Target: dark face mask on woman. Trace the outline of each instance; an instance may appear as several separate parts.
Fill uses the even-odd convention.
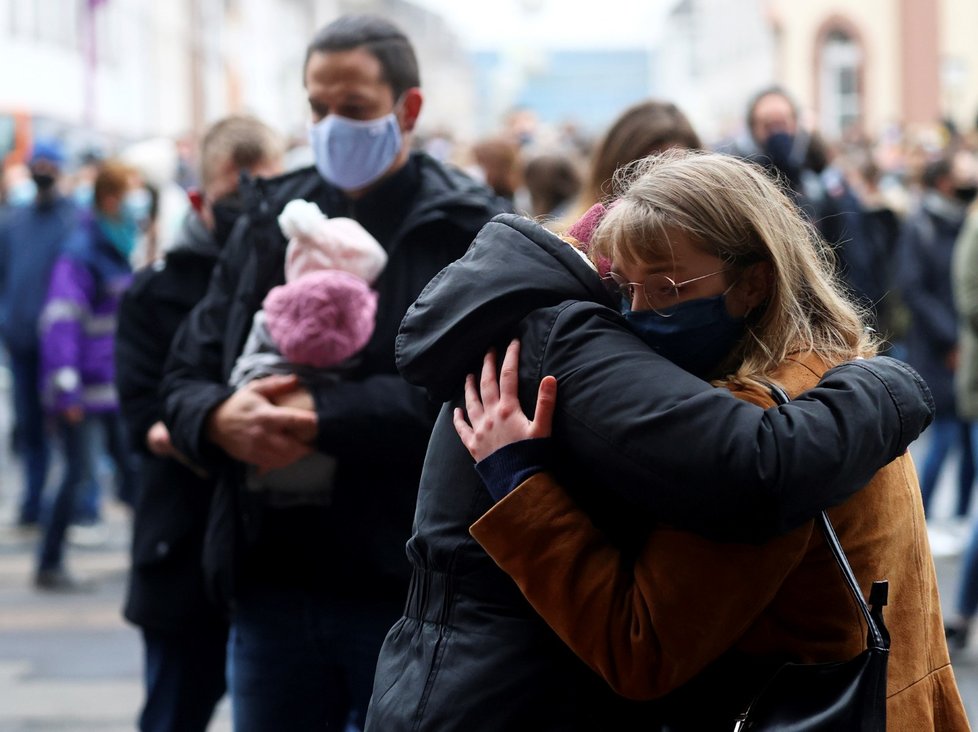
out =
[[[732,317],[727,310],[725,293],[716,296],[685,301],[675,305],[666,317],[652,310],[633,311],[623,300],[622,313],[630,329],[655,351],[685,370],[701,378],[716,376],[715,371],[744,335],[745,329],[745,319]]]

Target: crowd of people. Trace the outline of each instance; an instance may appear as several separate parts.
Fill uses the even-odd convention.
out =
[[[72,162],[58,140],[35,140],[24,167],[8,166],[0,215],[0,333],[13,379],[16,449],[25,470],[17,524],[38,534],[34,585],[41,591],[78,592],[93,587],[66,562],[68,530],[100,523],[106,462],[112,465],[116,499],[133,513],[132,562],[123,614],[143,635],[146,692],[139,729],[204,731],[225,692],[231,697],[234,730],[720,729],[732,724],[780,663],[845,660],[866,640],[843,592],[826,577],[828,550],[814,520],[826,509],[862,586],[889,578],[890,667],[886,707],[892,729],[968,729],[947,651],[964,648],[978,604],[978,522],[965,555],[960,591],[943,622],[925,523],[948,454],[960,454],[955,513],[963,521],[971,511],[978,424],[978,133],[941,125],[938,136],[828,143],[809,127],[787,89],[765,87],[746,103],[743,135],[707,146],[675,103],[649,99],[620,112],[599,140],[588,141],[570,126],[551,131],[518,109],[499,133],[463,147],[448,132],[422,138],[415,130],[426,97],[411,41],[386,19],[352,14],[333,21],[310,39],[301,71],[309,106],[311,166],[287,169],[287,141],[257,118],[238,114],[214,122],[199,141],[193,187],[172,238],[161,234],[161,185],[132,155]],[[918,476],[905,450],[926,429],[930,439]],[[64,475],[49,482],[51,444],[61,449]],[[772,384],[794,399],[774,406]]]

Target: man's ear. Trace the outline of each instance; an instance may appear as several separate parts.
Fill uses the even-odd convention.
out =
[[[414,129],[423,104],[423,95],[421,89],[417,87],[413,87],[406,90],[403,94],[399,116],[401,127],[404,132],[412,132]]]

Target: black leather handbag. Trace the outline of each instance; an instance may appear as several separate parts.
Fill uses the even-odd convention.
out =
[[[735,723],[734,732],[814,732],[818,731],[883,732],[886,727],[886,701],[887,673],[890,639],[882,618],[882,609],[887,603],[888,584],[885,580],[873,582],[868,604],[862,595],[857,581],[826,513],[822,511],[819,520],[822,531],[853,597],[860,608],[868,628],[867,649],[849,661],[806,664],[788,663],[779,668]],[[787,403],[790,399],[780,387],[770,386],[776,403]]]

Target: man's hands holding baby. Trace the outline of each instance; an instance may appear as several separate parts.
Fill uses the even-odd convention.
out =
[[[268,471],[286,467],[312,452],[318,429],[318,421],[312,396],[294,375],[282,376],[271,376],[255,380],[242,387],[211,412],[206,424],[206,434],[209,439],[233,458]]]

